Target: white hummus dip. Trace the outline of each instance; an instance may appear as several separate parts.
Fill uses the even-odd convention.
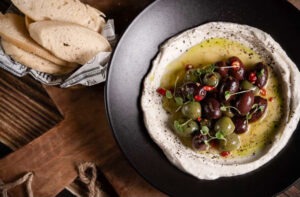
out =
[[[151,137],[158,145],[172,163],[180,169],[200,179],[212,180],[221,177],[226,177],[244,174],[252,171],[267,163],[283,149],[292,135],[298,123],[300,115],[300,94],[299,90],[300,80],[300,74],[298,68],[290,59],[277,42],[268,34],[258,29],[249,26],[222,22],[211,22],[186,31],[172,38],[163,44],[158,55],[153,62],[152,68],[145,79],[141,102],[144,118],[145,125]],[[277,77],[281,86],[281,94],[284,113],[280,115],[280,123],[275,127],[276,132],[270,145],[265,146],[264,150],[252,155],[243,155],[227,158],[221,157],[217,154],[211,153],[199,153],[184,144],[176,134],[172,130],[168,124],[168,120],[169,114],[162,108],[162,97],[155,91],[160,87],[163,82],[162,78],[171,70],[170,65],[180,57],[195,49],[196,46],[210,39],[216,38],[225,39],[242,44],[240,49],[247,48],[255,53],[254,58],[259,56],[260,59],[270,66]],[[223,56],[234,55],[231,51],[226,51]],[[244,60],[246,65],[251,63],[251,58]],[[220,52],[215,51],[218,59],[222,56]],[[205,57],[204,53],[201,58]],[[267,116],[264,120],[268,120]],[[214,62],[218,61],[217,58]],[[261,122],[259,124],[265,124]]]

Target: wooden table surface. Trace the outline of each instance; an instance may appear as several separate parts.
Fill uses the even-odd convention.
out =
[[[113,138],[108,122],[105,111],[104,100],[104,84],[100,84],[92,87],[80,89],[62,89],[54,87],[44,87],[47,92],[65,118],[60,124],[54,127],[44,134],[15,152],[0,160],[0,178],[6,181],[11,181],[28,171],[34,171],[34,177],[33,188],[35,196],[41,197],[48,196],[69,196],[71,194],[59,193],[77,177],[76,165],[81,162],[88,161],[95,162],[103,174],[115,191],[108,194],[123,196],[166,196],[145,182],[129,164],[119,149]],[[84,1],[100,9],[110,17],[115,19],[116,23],[117,33],[121,34],[137,14],[145,7],[150,4],[153,0],[104,0],[100,1],[92,0]],[[290,188],[278,195],[282,197],[293,196],[300,196],[300,183],[296,182]],[[8,0],[0,0],[0,10],[4,10],[10,4]],[[25,196],[22,189],[17,189],[12,192],[13,196]],[[46,142],[50,142],[45,147]]]

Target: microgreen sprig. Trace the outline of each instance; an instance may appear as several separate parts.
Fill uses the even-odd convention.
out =
[[[246,115],[246,119],[247,121],[251,119],[254,113],[256,113],[258,111],[263,111],[265,108],[265,106],[261,105],[260,107],[258,104],[254,104],[252,107],[253,110],[254,108],[253,112],[250,113],[250,112]]]
[[[214,71],[216,68],[215,64],[210,64],[210,65],[200,68],[196,69],[197,74],[200,75],[208,73],[214,72]]]
[[[200,130],[200,133],[203,135],[209,135],[209,128],[206,126],[202,126]]]
[[[223,68],[221,69],[226,68],[240,68],[240,66],[238,65],[231,65],[233,66],[228,66],[216,67],[216,69],[218,69]]]
[[[264,75],[265,71],[265,69],[261,69],[258,73],[258,77],[262,77]]]
[[[188,101],[184,103],[183,104],[183,99],[180,97],[176,97],[178,101],[177,102],[175,98],[175,100],[176,104],[178,102],[177,106],[178,105],[179,105],[177,109],[174,111],[177,112],[181,109],[183,105],[188,103],[192,101]]]
[[[229,91],[225,91],[225,100],[227,101],[231,96],[241,94],[252,91],[254,91],[254,88],[251,88],[251,89],[240,91],[241,92],[232,93]]]
[[[241,113],[237,108],[232,106],[228,106],[222,105],[220,108],[220,110],[224,112],[228,110],[226,109],[232,109],[236,110],[240,115]]]
[[[219,131],[214,135],[216,136],[212,136],[209,131],[209,128],[206,126],[202,126],[200,130],[200,133],[203,135],[208,137],[207,140],[204,141],[205,145],[206,144],[209,148],[210,146],[209,142],[216,139],[219,140],[225,140],[226,142],[226,139],[224,135],[221,131]]]
[[[175,103],[179,106],[179,108],[184,104],[183,102],[183,98],[179,97],[175,95],[175,91],[177,87],[178,79],[179,81],[179,76],[177,76],[175,82],[173,94],[170,90],[166,90],[166,95],[165,93],[166,98],[170,99],[174,99]]]
[[[224,135],[222,131],[218,131],[215,135],[215,138],[219,140],[225,140],[226,141],[225,135]]]
[[[185,131],[184,130],[184,126],[185,126],[191,121],[193,120],[191,119],[187,120],[186,122],[182,123],[180,123],[180,122],[176,120],[174,121],[174,125],[175,129],[181,132]]]
[[[173,97],[173,95],[171,91],[169,90],[166,91],[166,96],[168,99],[172,99]]]

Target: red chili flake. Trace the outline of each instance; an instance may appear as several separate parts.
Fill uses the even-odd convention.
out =
[[[167,95],[166,94],[166,92],[167,90],[163,88],[159,88],[155,91],[158,93],[163,96]]]
[[[228,151],[223,151],[219,154],[223,157],[226,157],[230,155],[230,152]]]
[[[199,122],[203,119],[200,117],[198,117],[197,120]]]
[[[270,97],[269,100],[271,103],[273,101],[273,97]]]
[[[185,67],[186,71],[187,70],[193,69],[193,65],[191,64],[187,64]]]
[[[255,72],[251,72],[248,78],[249,81],[254,84],[256,82],[257,78],[256,73]]]
[[[267,94],[267,93],[266,89],[262,88],[261,90],[260,88],[260,93],[262,96],[266,96]]]
[[[196,101],[200,101],[203,100],[203,97],[199,95],[195,95],[194,98]]]
[[[204,90],[210,92],[208,91],[212,91],[216,88],[212,86],[204,86],[203,88]]]

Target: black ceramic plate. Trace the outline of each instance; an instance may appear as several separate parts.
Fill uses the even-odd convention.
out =
[[[162,191],[173,196],[271,196],[283,190],[300,177],[300,128],[297,129],[286,147],[281,151],[279,155],[270,162],[257,170],[244,175],[228,178],[221,178],[213,181],[199,180],[179,170],[170,163],[158,147],[149,136],[143,122],[143,115],[141,111],[140,102],[143,80],[151,66],[151,62],[157,53],[161,44],[167,39],[185,30],[210,21],[226,21],[249,25],[260,29],[272,35],[275,40],[280,43],[289,56],[296,64],[300,66],[300,12],[284,0],[249,0],[245,1],[237,0],[160,0],[155,2],[139,15],[129,27],[121,39],[114,53],[110,66],[106,90],[106,102],[109,119],[116,139],[127,158],[140,174],[153,185]]]

